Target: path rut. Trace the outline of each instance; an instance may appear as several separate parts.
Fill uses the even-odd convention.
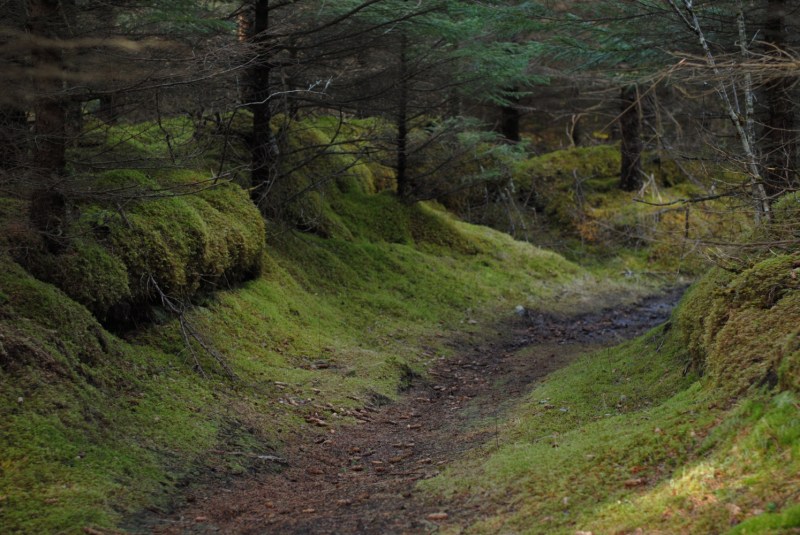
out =
[[[415,491],[418,480],[436,477],[443,466],[469,451],[490,451],[504,413],[530,391],[536,383],[583,352],[639,336],[651,328],[665,322],[686,287],[643,299],[636,305],[566,317],[528,310],[506,327],[506,340],[483,347],[464,349],[456,357],[441,362],[430,371],[430,380],[415,379],[400,401],[381,407],[373,400],[365,400],[360,413],[363,424],[340,429],[323,440],[299,434],[283,454],[289,466],[245,479],[233,477],[209,485],[171,515],[139,517],[143,532],[164,535],[207,533],[256,534],[419,534],[434,532],[443,521],[467,525],[492,511],[463,506],[466,497],[435,498]],[[524,357],[517,355],[519,349],[534,346]]]

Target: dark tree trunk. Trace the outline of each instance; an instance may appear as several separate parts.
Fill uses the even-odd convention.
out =
[[[513,106],[503,106],[501,109],[501,133],[508,141],[516,143],[521,140],[520,133],[520,113],[517,107],[512,105]],[[509,88],[505,90],[512,93],[517,90],[515,88]],[[519,100],[518,98],[511,98],[512,102],[518,104]]]
[[[0,169],[11,171],[24,165],[27,154],[27,117],[24,109],[10,102],[4,102],[0,107]],[[19,56],[15,55],[9,58],[9,63],[16,67],[22,67],[22,62]],[[12,24],[11,27],[16,30],[22,30],[25,26]],[[0,40],[0,47],[8,44],[8,40]]]
[[[43,233],[52,250],[60,249],[59,240],[66,217],[66,199],[60,187],[66,164],[66,116],[64,103],[60,98],[62,79],[59,75],[62,63],[61,50],[52,46],[45,47],[37,46],[31,52],[33,66],[44,71],[52,71],[53,74],[37,76],[33,81],[36,93],[35,114],[34,166],[37,173],[37,185],[32,195],[30,210],[31,221],[36,229]],[[59,37],[59,28],[62,23],[59,0],[34,0],[30,5],[31,16],[29,26],[31,35],[48,38]]]
[[[408,100],[409,96],[408,87],[408,75],[407,38],[404,33],[401,37],[401,43],[399,73],[399,85],[397,127],[397,154],[396,177],[398,194],[404,201],[410,201],[413,188],[408,176],[408,156],[407,152],[408,132]]]
[[[797,78],[779,77],[768,81],[764,86],[768,112],[765,128],[763,153],[765,157],[765,168],[764,178],[767,194],[771,197],[779,194],[791,187],[796,177],[796,161],[797,147],[794,107],[790,93]],[[780,54],[786,50],[786,0],[769,0],[767,16],[764,28],[764,38],[767,44],[765,54],[772,55]]]
[[[96,114],[100,119],[106,123],[111,124],[115,123],[118,116],[117,109],[116,96],[112,94],[103,96],[99,100],[99,107]]]
[[[637,92],[634,86],[621,89],[621,114],[619,122],[621,137],[621,172],[619,188],[624,191],[634,191],[642,187],[642,175],[643,175],[641,158],[642,146],[640,131],[639,107],[637,103]]]
[[[24,111],[12,105],[4,105],[0,107],[0,169],[10,171],[19,168],[24,164],[27,151],[26,143],[27,131],[27,118]]]
[[[253,22],[253,40],[258,46],[258,56],[256,63],[251,72],[251,82],[250,109],[253,114],[252,162],[251,181],[251,197],[256,204],[264,209],[265,199],[275,174],[275,167],[276,163],[273,136],[271,128],[272,113],[269,100],[270,90],[270,77],[272,68],[267,47],[268,39],[266,33],[269,26],[269,0],[257,0],[255,4],[255,10]]]

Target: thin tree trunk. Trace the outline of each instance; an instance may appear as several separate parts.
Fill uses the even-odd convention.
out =
[[[746,117],[744,122],[740,118],[730,100],[726,86],[721,81],[715,88],[739,136],[744,154],[747,159],[747,167],[753,187],[753,196],[756,207],[756,219],[771,222],[772,218],[771,208],[760,173],[754,145],[755,141],[747,131]],[[700,45],[705,53],[708,66],[712,69],[715,76],[720,76],[720,72],[705,36],[702,30],[691,0],[682,0],[686,13],[679,8],[673,0],[667,0],[680,20],[697,36]],[[739,14],[740,33],[743,33],[743,12]],[[746,47],[742,38],[741,46],[746,53]]]
[[[264,208],[265,198],[270,188],[275,171],[275,155],[273,146],[274,142],[271,127],[272,116],[269,99],[270,93],[270,77],[272,66],[266,49],[267,41],[266,31],[269,27],[269,0],[257,0],[255,4],[255,12],[253,24],[253,41],[258,47],[258,57],[256,63],[251,72],[251,103],[250,108],[253,114],[253,124],[251,186],[251,197],[256,204]]]
[[[407,115],[408,97],[408,65],[407,48],[408,44],[406,34],[401,34],[401,44],[399,74],[399,82],[400,86],[398,107],[397,126],[398,130],[397,139],[397,155],[396,178],[398,191],[398,195],[405,200],[409,200],[411,195],[412,186],[408,178],[407,169],[408,165],[407,154],[408,119]]]
[[[640,126],[639,107],[636,103],[637,92],[634,86],[621,89],[621,107],[622,113],[619,120],[621,135],[621,173],[618,187],[624,191],[634,191],[641,188],[643,182],[642,178],[643,174],[641,157],[642,145]]]
[[[795,78],[779,77],[768,81],[764,87],[768,110],[768,115],[764,138],[765,172],[764,180],[769,196],[777,195],[791,187],[796,177],[797,169],[796,165],[797,145],[795,129],[795,117],[790,92],[796,80]],[[779,55],[786,52],[786,0],[768,0],[767,20],[764,26],[764,36],[766,43],[766,55]]]
[[[517,143],[521,140],[520,133],[520,113],[517,107],[513,105],[511,106],[503,106],[501,109],[501,134],[510,142]],[[505,90],[512,93],[517,90],[515,88],[509,88]],[[518,104],[519,100],[518,98],[513,98],[512,101]]]
[[[60,73],[62,65],[61,50],[51,45],[46,47],[35,46],[31,52],[33,66],[46,73],[35,77],[34,84],[36,93],[35,112],[34,164],[37,175],[37,186],[32,195],[30,210],[31,221],[36,229],[43,233],[52,251],[60,248],[59,240],[66,217],[66,199],[62,191],[58,189],[65,170],[66,124],[65,107],[59,96],[63,82]],[[31,16],[29,26],[31,35],[53,39],[59,37],[58,29],[61,24],[60,2],[56,0],[33,0],[30,5]]]

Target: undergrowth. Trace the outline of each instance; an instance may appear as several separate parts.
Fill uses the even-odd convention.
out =
[[[469,526],[450,525],[447,532],[484,533],[596,533],[628,534],[657,533],[715,534],[794,533],[800,526],[800,481],[795,477],[800,465],[800,405],[797,378],[798,350],[797,251],[791,247],[769,248],[739,256],[725,269],[715,268],[687,293],[670,322],[633,341],[576,357],[575,363],[553,374],[530,393],[528,400],[508,413],[500,438],[446,470],[443,475],[420,484],[432,496],[453,496],[477,510],[477,521]],[[776,220],[757,232],[763,237],[780,238],[797,221],[797,202],[792,196],[776,204]],[[529,358],[547,358],[549,347],[531,348]]]
[[[634,296],[644,287],[632,281],[618,282],[595,275],[553,253],[514,240],[498,231],[458,222],[432,203],[409,207],[398,203],[390,192],[370,196],[356,189],[340,193],[331,206],[351,234],[346,238],[287,233],[259,253],[259,276],[233,287],[220,286],[214,294],[198,289],[186,318],[223,357],[237,376],[230,377],[196,345],[194,349],[207,380],[193,371],[193,359],[181,335],[179,321],[156,306],[152,322],[121,338],[105,330],[84,306],[53,285],[38,280],[5,256],[0,277],[0,365],[0,498],[3,533],[78,533],[84,527],[107,528],[117,525],[124,515],[149,507],[169,511],[174,497],[213,470],[217,477],[281,468],[261,462],[210,453],[210,449],[279,455],[284,442],[323,430],[309,429],[303,418],[309,404],[328,401],[347,408],[358,403],[346,396],[394,398],[411,373],[422,373],[432,360],[450,354],[443,341],[467,330],[492,337],[491,324],[517,305],[576,309],[587,295],[616,292]]]

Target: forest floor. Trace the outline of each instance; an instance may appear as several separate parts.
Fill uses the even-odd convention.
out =
[[[682,285],[629,306],[617,306],[594,313],[561,316],[530,310],[513,321],[491,327],[499,335],[493,342],[477,345],[470,339],[458,338],[448,341],[456,356],[438,362],[425,378],[409,375],[408,387],[399,402],[391,403],[381,398],[361,399],[361,424],[340,427],[332,415],[334,407],[322,407],[308,420],[310,426],[328,426],[327,436],[295,430],[280,454],[285,465],[266,460],[260,472],[246,477],[235,471],[202,475],[169,511],[151,511],[129,517],[123,526],[132,532],[171,535],[181,533],[432,533],[451,521],[465,527],[493,513],[492,508],[467,504],[467,495],[435,496],[415,489],[418,481],[437,477],[442,466],[469,454],[488,455],[500,444],[499,437],[506,413],[538,384],[547,380],[548,374],[571,363],[583,353],[631,339],[666,321],[686,287]],[[607,306],[614,302],[614,296],[603,296]],[[239,453],[217,451],[219,455]]]

